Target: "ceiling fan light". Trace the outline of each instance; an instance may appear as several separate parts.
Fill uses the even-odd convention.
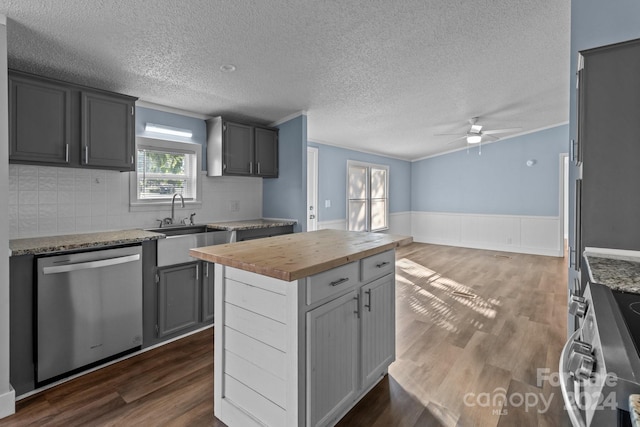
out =
[[[467,135],[466,141],[468,142],[466,143],[473,144],[480,143],[482,138],[481,135]]]

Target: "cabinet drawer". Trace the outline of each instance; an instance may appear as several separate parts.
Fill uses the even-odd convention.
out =
[[[367,282],[369,281],[393,272],[395,267],[395,253],[394,249],[362,259],[360,262],[361,270],[361,282]]]
[[[347,289],[352,287],[358,283],[358,272],[359,262],[354,262],[314,275],[310,276],[306,279],[307,305],[312,304],[332,295],[337,294]]]

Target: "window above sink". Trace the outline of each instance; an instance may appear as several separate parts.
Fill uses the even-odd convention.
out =
[[[174,194],[180,194],[184,199],[185,204],[196,207],[201,204],[201,176],[202,148],[201,144],[156,139],[141,137],[136,137],[136,171],[130,174],[130,204],[131,210],[145,210],[149,207],[170,205]]]

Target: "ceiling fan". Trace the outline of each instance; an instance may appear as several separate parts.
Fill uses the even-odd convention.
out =
[[[512,128],[488,130],[483,130],[483,126],[478,124],[478,117],[473,117],[468,120],[471,126],[465,135],[459,137],[447,142],[447,144],[466,139],[467,144],[477,144],[486,139],[490,139],[494,141],[500,139],[500,138],[494,135],[498,134],[515,132],[523,129],[521,128]],[[437,134],[433,136],[459,135],[459,132],[454,134]]]

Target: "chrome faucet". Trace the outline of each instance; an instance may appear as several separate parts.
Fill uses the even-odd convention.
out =
[[[185,207],[184,200],[184,199],[182,195],[183,194],[175,193],[172,198],[171,211],[171,218],[172,224],[175,224],[175,212],[174,214],[175,202],[176,196],[179,196],[181,200],[181,204],[183,209]]]

